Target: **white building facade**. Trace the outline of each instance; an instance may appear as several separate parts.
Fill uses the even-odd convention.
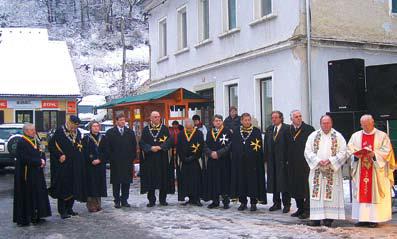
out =
[[[270,124],[270,114],[273,109],[283,111],[287,122],[289,112],[294,109],[302,110],[305,121],[312,119],[313,125],[318,126],[318,120],[321,115],[329,111],[328,74],[328,61],[352,58],[363,58],[367,65],[397,63],[397,19],[394,14],[397,10],[397,1],[387,0],[382,1],[360,0],[345,1],[341,0],[330,1],[320,0],[169,0],[142,0],[149,21],[150,61],[150,90],[157,90],[183,87],[189,90],[211,97],[214,103],[214,112],[227,116],[229,106],[237,106],[239,114],[246,112],[251,113],[262,129]],[[374,18],[379,19],[374,23],[369,21]],[[310,17],[305,13],[310,8]]]

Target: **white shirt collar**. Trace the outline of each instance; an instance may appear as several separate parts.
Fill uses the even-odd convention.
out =
[[[371,135],[375,134],[377,129],[375,128],[369,133],[367,133],[363,130],[362,129],[363,134],[367,135]]]

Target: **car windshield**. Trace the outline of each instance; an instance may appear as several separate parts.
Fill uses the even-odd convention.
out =
[[[18,134],[22,134],[22,129],[16,128],[0,128],[0,139],[6,140],[13,135]]]

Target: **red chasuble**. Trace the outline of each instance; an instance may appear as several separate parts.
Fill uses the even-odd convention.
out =
[[[368,156],[363,155],[365,156],[361,158],[360,180],[359,197],[359,202],[362,203],[372,203],[372,190],[373,164],[373,160]],[[374,134],[371,135],[363,134],[362,139],[362,148],[368,148],[372,150],[374,149]]]

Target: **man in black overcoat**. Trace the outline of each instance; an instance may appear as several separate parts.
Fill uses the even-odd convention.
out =
[[[309,136],[315,129],[311,126],[303,122],[301,112],[298,110],[293,110],[290,115],[292,123],[289,128],[287,139],[288,157],[288,167],[289,189],[290,194],[291,192],[291,197],[295,198],[296,203],[298,210],[294,213],[290,215],[301,219],[305,219],[309,218],[310,212],[310,205],[309,184],[308,180],[310,169],[304,157],[304,153],[306,142]]]
[[[283,114],[279,111],[273,111],[271,115],[272,125],[267,128],[265,134],[265,140],[266,144],[265,151],[265,155],[267,162],[267,188],[269,193],[273,193],[273,205],[268,209],[271,211],[281,210],[281,202],[284,204],[283,213],[287,213],[290,211],[291,199],[289,192],[288,179],[287,142],[286,142],[289,125],[283,123]],[[283,196],[281,201],[280,193]]]
[[[108,130],[105,137],[106,138],[105,143],[107,157],[110,163],[110,182],[112,185],[115,208],[130,207],[128,202],[130,186],[133,179],[133,172],[134,166],[133,162],[136,158],[137,148],[137,143],[134,131],[126,126],[126,117],[121,113],[116,115],[116,126]]]

